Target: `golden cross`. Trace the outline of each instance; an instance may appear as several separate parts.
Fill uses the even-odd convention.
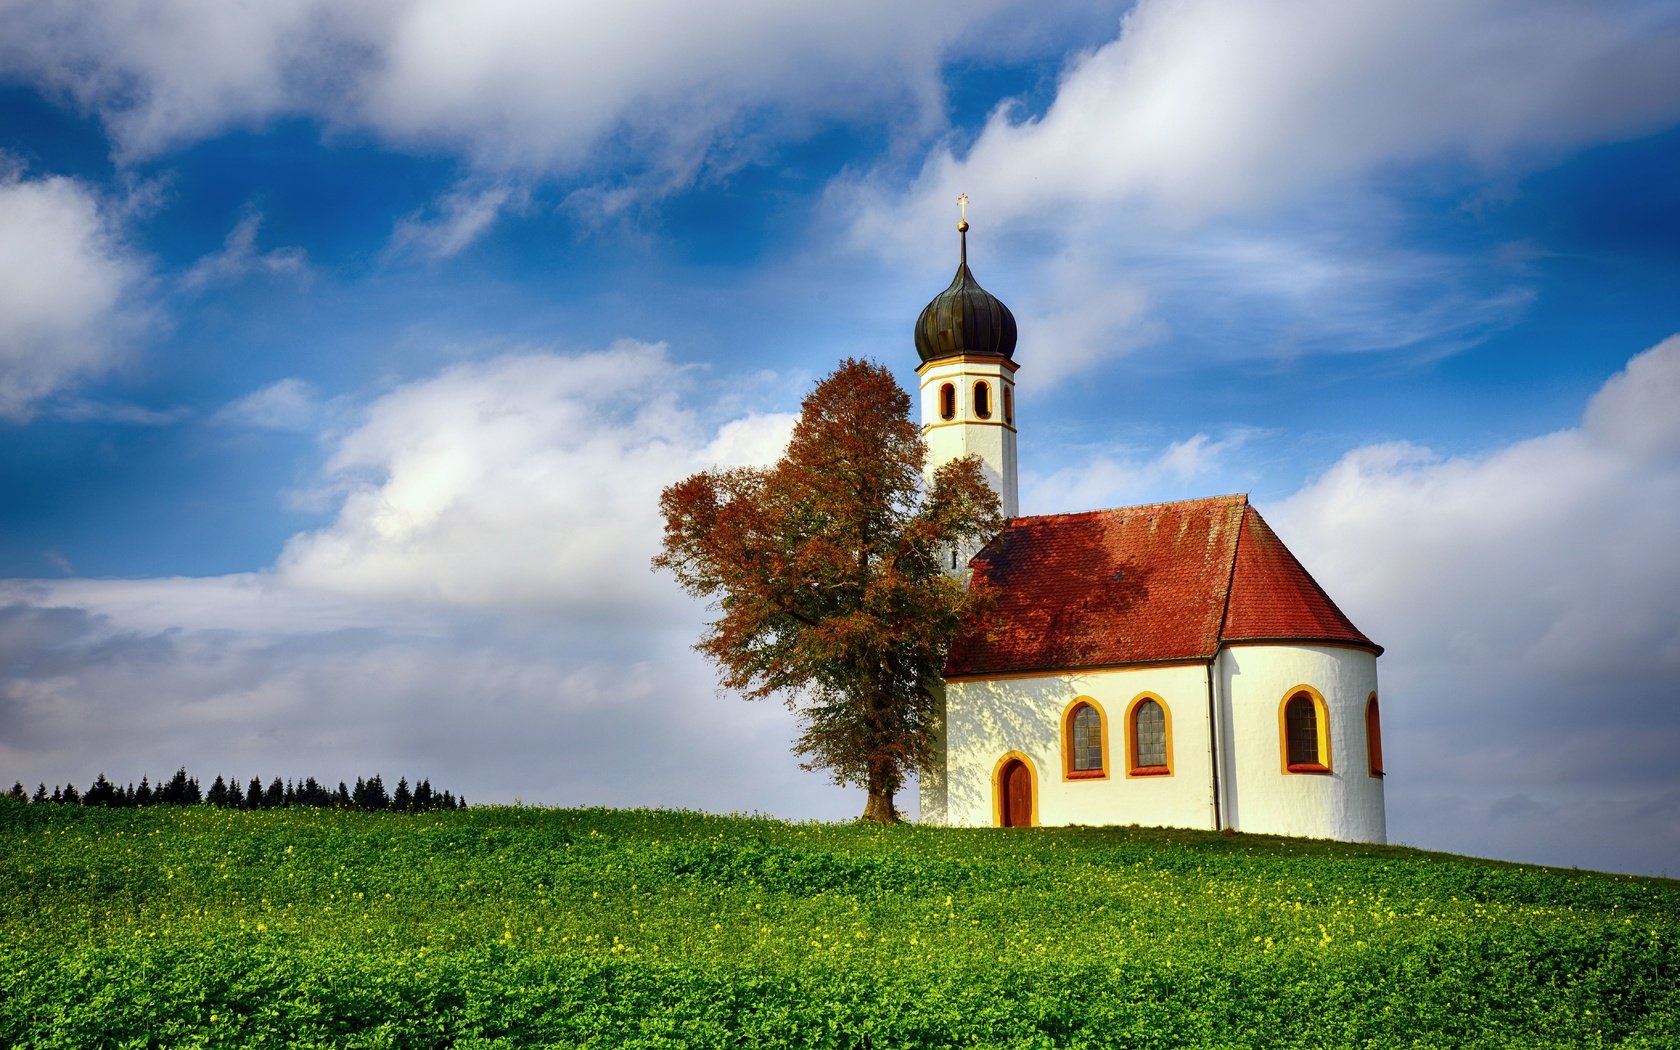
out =
[[[969,203],[969,198],[966,192],[958,195],[957,202],[959,204],[960,220],[966,221],[966,209]]]

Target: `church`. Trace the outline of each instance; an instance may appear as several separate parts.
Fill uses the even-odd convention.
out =
[[[948,660],[933,766],[920,779],[921,820],[954,826],[1151,825],[1383,842],[1386,836],[1376,665],[1382,650],[1347,618],[1242,494],[1056,515],[1019,516],[1017,474],[1016,321],[1007,307],[978,284],[967,264],[966,219],[960,223],[961,261],[951,285],[927,304],[916,325],[921,422],[931,470],[954,458],[976,454],[1009,522],[1003,532],[977,552],[952,552],[951,568],[994,590],[995,602],[985,627],[955,642]]]

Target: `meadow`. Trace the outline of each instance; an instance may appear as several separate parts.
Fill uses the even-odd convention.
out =
[[[983,830],[802,824],[684,812],[488,808],[411,815],[330,810],[94,809],[0,800],[0,1045],[11,1047],[608,1047],[1680,1047],[1680,882],[1524,867],[1386,847],[1139,828]]]

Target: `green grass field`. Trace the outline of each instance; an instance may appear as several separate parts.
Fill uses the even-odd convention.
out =
[[[0,1045],[8,1047],[191,1046],[772,1046],[1257,1047],[1680,1046],[1680,882],[1526,868],[1393,848],[1144,829],[963,830],[815,825],[672,812],[495,808],[413,815],[321,811],[105,810],[0,801]]]

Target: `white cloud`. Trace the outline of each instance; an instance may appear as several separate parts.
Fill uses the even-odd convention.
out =
[[[306,112],[344,96],[353,72],[369,59],[369,48],[394,15],[392,4],[346,5],[317,0],[272,0],[258,4],[201,3],[194,0],[106,0],[68,5],[37,4],[22,0],[0,0],[0,19],[9,29],[0,39],[0,70],[32,81],[101,117],[124,156],[151,157],[170,147],[235,126],[250,125],[275,116]]]
[[[147,279],[147,266],[123,244],[95,194],[80,181],[62,177],[31,179],[0,176],[0,421],[27,421],[43,400],[110,369],[151,322],[136,300]]]
[[[293,377],[288,377],[245,395],[226,405],[212,416],[212,421],[219,424],[267,430],[313,432],[320,428],[327,409],[312,386],[306,381]]]
[[[746,0],[701,5],[663,0],[630,0],[606,6],[557,5],[526,0],[489,0],[468,6],[410,0],[348,6],[323,0],[284,0],[256,5],[112,0],[60,6],[0,1],[0,17],[10,30],[0,41],[0,68],[71,98],[104,121],[124,155],[148,157],[186,141],[285,115],[308,115],[337,126],[363,128],[416,148],[457,150],[483,169],[502,171],[649,170],[680,179],[764,131],[766,114],[798,130],[813,118],[839,116],[930,127],[941,114],[940,64],[946,52],[1002,2],[902,4],[881,0],[817,6]]]
[[[487,233],[504,211],[523,209],[529,202],[529,193],[521,188],[502,183],[478,187],[460,186],[438,199],[430,217],[421,212],[410,214],[399,221],[393,232],[387,251],[392,255],[415,254],[432,261],[453,257]]]
[[[1322,0],[1233,5],[1207,0],[1144,0],[1125,18],[1119,37],[1070,66],[1047,113],[1026,120],[1001,107],[964,156],[940,151],[926,165],[907,209],[944,215],[956,193],[966,191],[1003,219],[1039,218],[1056,208],[1083,222],[1093,210],[1138,197],[1175,223],[1192,224],[1213,215],[1259,208],[1390,165],[1446,156],[1497,165],[1521,151],[1572,146],[1640,134],[1680,118],[1680,84],[1671,72],[1680,29],[1671,6],[1644,4],[1595,5],[1507,0],[1398,0],[1353,4]]]
[[[307,255],[301,247],[287,246],[264,252],[257,251],[256,237],[262,221],[262,214],[253,212],[244,216],[227,235],[221,250],[199,259],[181,276],[180,285],[188,291],[200,290],[210,285],[231,282],[253,273],[272,275],[295,274],[308,276]]]
[[[772,110],[798,121],[814,115],[861,116],[898,106],[910,117],[937,111],[939,58],[966,27],[998,4],[896,4],[880,0],[840,5],[792,5],[756,0],[704,5],[638,0],[593,10],[502,0],[465,9],[447,5],[407,6],[383,43],[384,63],[364,84],[361,106],[366,121],[397,138],[459,146],[492,168],[572,168],[584,165],[589,152],[610,141],[665,171],[690,172],[719,138],[740,133],[739,121],[756,111]]]
[[[1097,451],[1082,462],[1060,468],[1046,475],[1025,475],[1023,503],[1027,513],[1058,513],[1137,504],[1184,497],[1215,480],[1222,480],[1230,473],[1229,455],[1242,446],[1251,434],[1238,430],[1218,440],[1201,433],[1169,445],[1167,449],[1152,457],[1142,457],[1126,452]]]
[[[370,598],[490,607],[538,607],[587,620],[630,623],[685,607],[668,580],[655,577],[647,566],[659,545],[658,494],[664,486],[721,458],[748,461],[771,458],[786,439],[789,417],[745,418],[709,437],[686,401],[687,380],[659,346],[624,341],[605,351],[571,355],[533,354],[455,366],[431,379],[402,386],[370,406],[362,423],[337,442],[326,469],[346,495],[334,524],[290,540],[277,567],[289,585],[338,591]]]
[[[1680,353],[1680,336],[1672,336],[1653,349],[1632,359],[1625,370],[1610,379],[1588,406],[1583,427],[1597,442],[1641,459],[1671,462],[1680,447],[1680,367],[1674,364]]]

